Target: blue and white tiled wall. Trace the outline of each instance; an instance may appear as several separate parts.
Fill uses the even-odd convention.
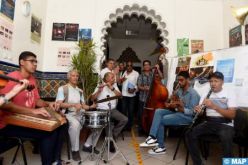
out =
[[[66,84],[66,74],[68,73],[62,72],[46,72],[36,71],[35,74],[36,79],[37,77],[40,93],[41,98],[55,98],[56,96],[58,87],[62,85]],[[0,61],[0,70],[5,71],[3,72],[8,73],[19,69],[19,66],[17,65],[11,64],[6,62]]]

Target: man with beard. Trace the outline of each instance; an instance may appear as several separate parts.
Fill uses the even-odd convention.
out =
[[[153,147],[155,148],[149,150],[147,153],[156,155],[161,154],[165,154],[166,152],[166,147],[164,144],[164,126],[168,126],[169,125],[171,126],[176,125],[174,126],[185,124],[189,124],[192,122],[193,116],[193,110],[196,105],[198,105],[200,97],[198,93],[191,87],[190,88],[189,77],[189,73],[185,71],[181,71],[178,75],[177,74],[180,87],[175,93],[177,100],[173,101],[169,103],[165,103],[165,108],[167,109],[156,109],[154,116],[153,121],[148,138],[144,142],[140,144],[140,147]]]

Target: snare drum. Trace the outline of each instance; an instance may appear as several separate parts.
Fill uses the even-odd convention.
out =
[[[85,126],[91,128],[101,128],[106,126],[108,121],[107,115],[107,111],[85,111],[84,114],[83,118]]]

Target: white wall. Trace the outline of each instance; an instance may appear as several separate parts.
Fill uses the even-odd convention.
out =
[[[110,46],[110,51],[109,53],[110,57],[116,60],[117,60],[122,53],[127,47],[131,47],[136,53],[136,54],[141,61],[142,62],[138,65],[137,63],[135,66],[142,66],[143,59],[144,60],[156,61],[157,59],[158,58],[154,55],[152,56],[148,55],[153,52],[157,45],[155,41],[151,40],[133,40],[115,39],[111,39],[109,43],[110,43],[109,48]]]
[[[51,41],[52,26],[52,22],[79,23],[81,27],[93,28],[93,37],[98,47],[96,51],[98,55],[102,54],[99,48],[101,44],[100,38],[102,37],[101,30],[104,26],[104,22],[109,19],[109,15],[116,12],[114,11],[118,8],[123,8],[125,4],[132,6],[135,2],[141,6],[146,5],[150,11],[150,9],[154,9],[157,14],[161,15],[163,21],[167,24],[166,28],[169,32],[168,38],[170,42],[168,46],[170,51],[168,56],[176,56],[176,39],[179,38],[187,37],[191,39],[203,39],[205,42],[205,46],[206,50],[210,50],[222,48],[223,29],[222,18],[222,1],[216,0],[207,1],[205,0],[151,0],[121,0],[117,1],[113,0],[92,0],[94,1],[78,0],[70,1],[70,3],[66,0],[55,0],[51,1],[48,1],[45,41],[44,63],[43,68],[44,71],[54,71],[56,70],[65,71],[69,68],[56,68],[57,48],[62,46],[67,47],[74,47],[76,43],[72,42]],[[211,19],[211,22],[208,20]]]
[[[223,18],[222,5],[222,1],[218,0],[175,0],[175,8],[174,12],[175,18],[175,35],[174,42],[178,38],[182,38],[197,39],[204,40],[204,50],[206,51],[218,49],[223,48]]]
[[[77,23],[79,24],[79,28],[92,28],[93,37],[96,35],[94,34],[97,30],[95,26],[96,17],[95,16],[96,9],[94,0],[90,1],[82,0],[75,0],[71,1],[65,0],[52,0],[48,1],[47,9],[46,30],[45,37],[45,41],[44,60],[43,71],[48,71],[59,72],[68,71],[68,67],[57,67],[57,58],[58,48],[63,47],[74,49],[77,47],[77,42],[71,41],[52,41],[52,31],[53,23]]]
[[[22,51],[26,51],[26,50],[34,52],[38,57],[39,64],[38,67],[39,70],[42,69],[42,61],[44,60],[43,56],[44,52],[43,50],[44,44],[45,22],[46,16],[46,12],[47,0],[38,1],[36,0],[29,0],[31,4],[31,15],[29,16],[27,17],[23,16],[22,11],[22,4],[25,0],[17,0],[16,3],[15,8],[15,12],[13,24],[14,28],[13,33],[12,50],[10,51],[6,51],[0,50],[0,60],[8,62],[15,64],[18,64],[18,59],[19,55]],[[40,45],[36,43],[32,41],[31,40],[31,16],[33,14],[42,20],[41,41]]]
[[[248,0],[224,0],[223,3],[223,26],[224,24],[223,31],[223,36],[224,48],[228,48],[229,46],[229,30],[239,25],[239,23],[236,19],[232,14],[231,6],[235,7],[233,8],[238,8],[246,6],[248,6]],[[248,22],[247,18],[245,23],[248,23]],[[244,33],[242,36],[244,40]],[[243,29],[245,28],[243,27],[242,27]]]
[[[228,39],[228,30],[238,24],[230,13],[229,6],[231,4],[236,7],[243,6],[248,0],[162,0],[105,0],[106,1],[98,0],[70,0],[44,0],[40,1],[34,0],[30,0],[32,7],[32,13],[42,19],[42,35],[40,44],[32,43],[30,37],[30,28],[31,16],[25,18],[21,13],[21,5],[24,0],[17,0],[16,5],[14,25],[13,50],[6,54],[13,57],[11,61],[4,59],[1,55],[0,60],[7,61],[17,64],[17,58],[21,51],[26,50],[30,50],[37,54],[40,62],[38,69],[42,71],[61,72],[68,71],[67,67],[57,68],[57,51],[59,47],[64,47],[75,48],[77,42],[63,41],[51,41],[52,31],[52,26],[54,22],[69,23],[79,23],[80,28],[92,28],[92,34],[97,47],[96,51],[98,55],[98,60],[101,56],[102,52],[99,47],[101,44],[100,38],[102,37],[101,30],[104,26],[104,22],[109,19],[109,15],[115,12],[117,8],[123,8],[125,4],[132,6],[135,2],[141,6],[146,5],[150,11],[150,9],[155,10],[156,14],[160,15],[166,24],[166,29],[169,33],[169,52],[167,56],[171,56],[172,57],[176,55],[176,38],[202,39],[204,40],[205,50],[213,50],[227,47]],[[97,67],[100,65],[97,62]]]

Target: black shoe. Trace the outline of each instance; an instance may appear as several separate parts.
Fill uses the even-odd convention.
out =
[[[84,145],[82,151],[91,153],[92,151],[92,146],[87,147],[85,146]],[[95,154],[99,154],[99,151],[95,148],[94,147],[94,152]]]
[[[111,140],[110,145],[110,151],[111,153],[115,153],[116,151],[115,146],[114,148],[114,144]]]
[[[81,159],[81,157],[79,151],[72,151],[72,159],[75,161],[80,161]]]

